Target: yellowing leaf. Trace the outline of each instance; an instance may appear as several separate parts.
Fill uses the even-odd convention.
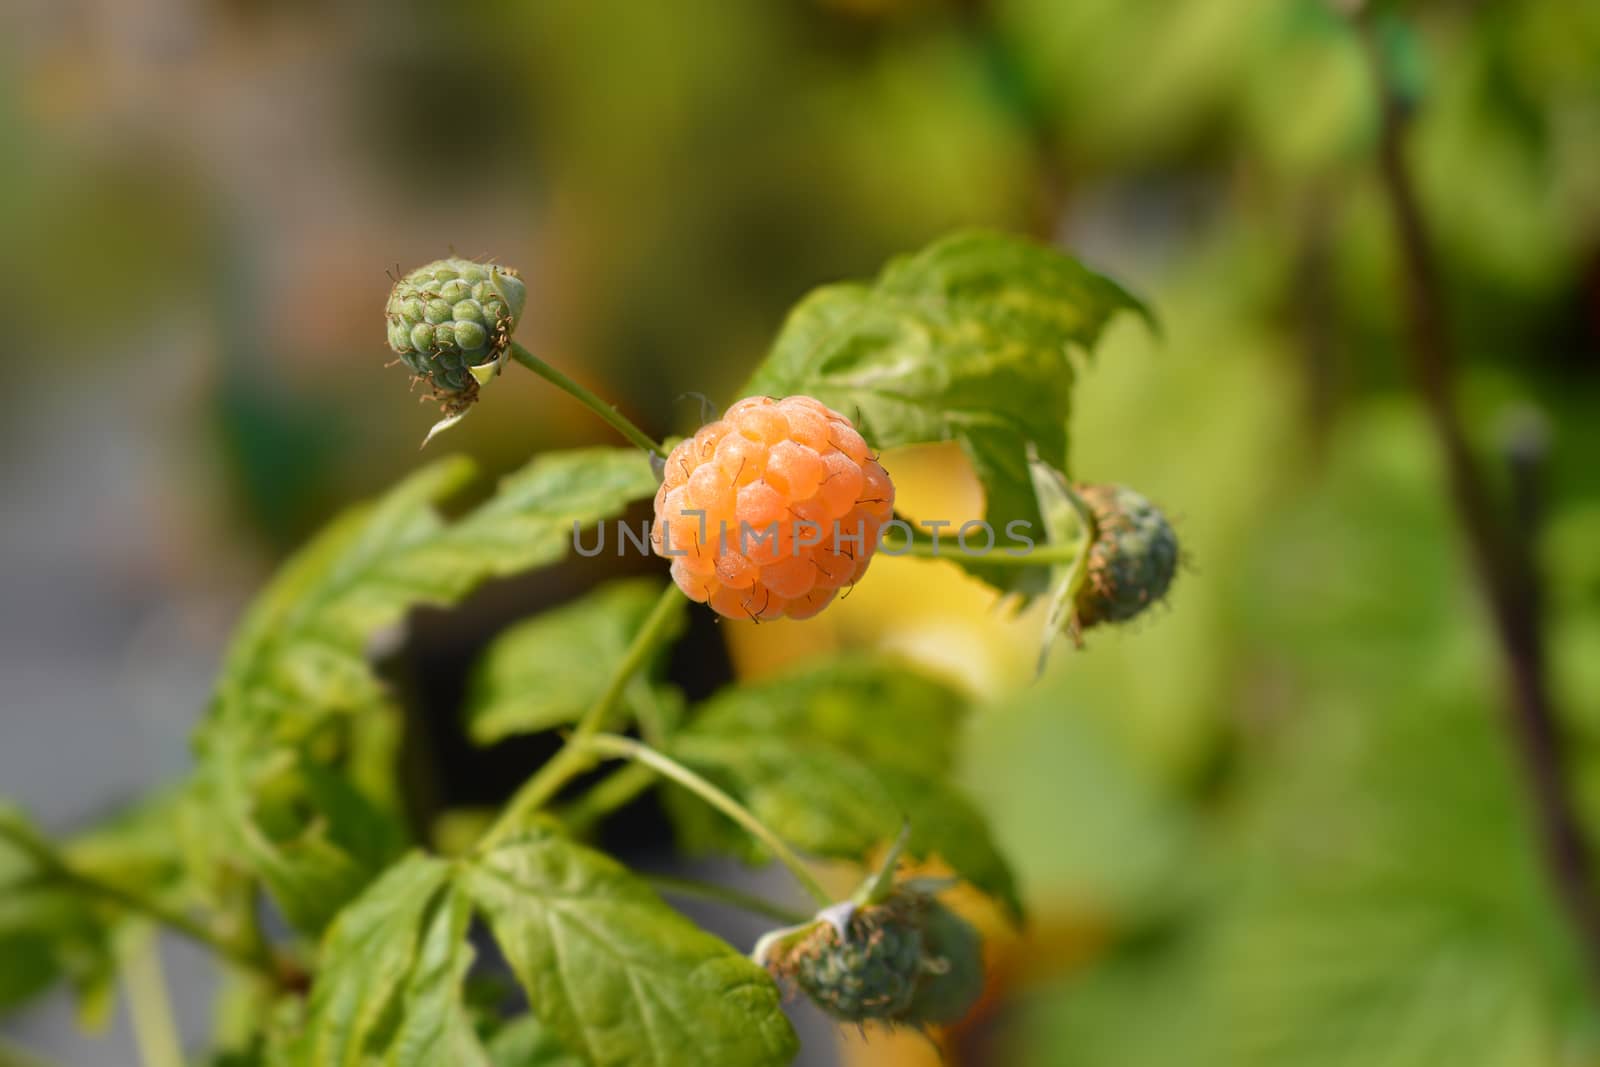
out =
[[[656,483],[643,454],[625,450],[591,449],[541,456],[503,481],[493,497],[458,521],[447,524],[434,506],[460,489],[474,472],[464,460],[443,461],[414,474],[374,504],[350,510],[292,560],[254,604],[230,650],[207,721],[200,732],[201,778],[224,837],[253,873],[263,878],[292,923],[314,932],[394,856],[399,829],[375,801],[342,779],[358,734],[348,717],[389,714],[388,700],[366,657],[371,642],[421,604],[450,604],[489,578],[556,561],[566,554],[575,524],[590,525],[653,493]]]
[[[1051,466],[1067,470],[1067,421],[1075,372],[1068,353],[1071,346],[1093,347],[1110,318],[1123,309],[1147,314],[1136,297],[1061,252],[1023,239],[994,233],[972,232],[946,237],[918,253],[891,262],[874,284],[835,284],[812,293],[791,313],[771,352],[748,387],[747,393],[812,395],[852,417],[865,438],[878,449],[953,439],[960,443],[976,471],[987,495],[986,518],[1003,542],[1008,523],[1024,520],[1037,536],[1042,522],[1028,468],[1029,445]],[[972,566],[968,568],[1000,589],[1041,593],[1048,578],[1043,569]]]

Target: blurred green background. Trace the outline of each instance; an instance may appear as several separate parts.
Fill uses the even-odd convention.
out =
[[[704,685],[846,643],[890,647],[958,675],[982,697],[964,773],[1021,874],[1035,920],[1021,935],[996,932],[992,997],[959,1038],[961,1063],[1026,1067],[1600,1065],[1600,1002],[1541,863],[1504,717],[1501,663],[1446,495],[1438,449],[1408,385],[1396,243],[1374,171],[1380,119],[1357,37],[1324,0],[727,0],[419,3],[370,0],[13,0],[0,15],[0,293],[8,294],[7,416],[0,426],[0,788],[66,831],[179,769],[225,632],[255,583],[324,518],[411,467],[431,416],[384,361],[385,272],[454,251],[521,266],[532,294],[519,338],[659,434],[695,426],[703,397],[725,406],[799,296],[963,225],[992,225],[1056,242],[1145,295],[1163,323],[1160,338],[1123,322],[1084,372],[1072,429],[1076,477],[1136,485],[1176,517],[1190,563],[1157,617],[1057,652],[1044,680],[1030,685],[1036,620],[1008,621],[985,592],[942,564],[884,560],[858,594],[811,627],[697,627],[679,671]],[[1594,0],[1416,2],[1384,6],[1378,25],[1415,111],[1411,158],[1444,273],[1467,431],[1498,486],[1511,434],[1534,423],[1548,442],[1538,538],[1552,677],[1580,799],[1600,831],[1600,10]],[[608,440],[604,426],[529,375],[511,375],[445,444],[502,471],[540,450]],[[436,637],[420,683],[425,714],[446,716],[469,654],[506,622],[570,595],[598,576],[584,570],[508,584],[420,627]],[[979,513],[960,460],[936,449],[884,460],[906,494]],[[4,1025],[77,1064],[128,1063],[126,1034],[73,1038],[50,1003]],[[443,740],[440,779],[416,785],[443,806],[511,788],[527,761],[483,775]],[[925,1044],[848,1035],[806,1062],[931,1063]],[[204,1033],[206,968],[178,950],[185,1028]]]

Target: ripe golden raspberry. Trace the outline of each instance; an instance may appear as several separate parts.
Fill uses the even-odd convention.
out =
[[[892,517],[894,490],[889,478],[849,419],[808,396],[782,398],[754,397],[736,402],[723,416],[678,445],[666,460],[664,481],[656,497],[652,542],[655,553],[671,559],[673,580],[694,601],[707,603],[722,616],[763,621],[783,616],[804,620],[820,612],[842,588],[857,582],[866,571],[883,525]]]

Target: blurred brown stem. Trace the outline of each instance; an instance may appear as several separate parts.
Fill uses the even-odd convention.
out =
[[[1413,378],[1444,456],[1452,501],[1486,597],[1508,675],[1507,721],[1521,758],[1548,867],[1557,892],[1580,938],[1593,980],[1600,985],[1600,898],[1595,894],[1593,854],[1569,788],[1559,723],[1546,680],[1538,579],[1532,556],[1534,514],[1515,513],[1509,528],[1500,520],[1490,490],[1475,462],[1454,404],[1452,382],[1455,362],[1436,260],[1405,150],[1409,103],[1399,92],[1383,46],[1368,18],[1356,20],[1382,106],[1380,157],[1382,186],[1393,218],[1403,270],[1402,282]]]

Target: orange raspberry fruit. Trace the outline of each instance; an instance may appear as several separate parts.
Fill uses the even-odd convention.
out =
[[[892,518],[894,484],[848,419],[809,396],[753,397],[735,402],[724,415],[679,444],[666,459],[663,483],[656,496],[652,540],[655,553],[671,560],[672,579],[692,601],[707,603],[722,616],[763,621],[785,616],[801,620],[819,613],[841,589],[861,579],[878,544],[881,528]]]

